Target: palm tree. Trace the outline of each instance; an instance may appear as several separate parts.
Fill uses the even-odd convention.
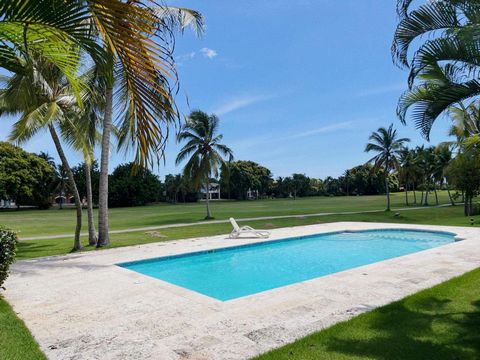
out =
[[[59,198],[60,202],[59,203],[59,209],[63,209],[64,200],[66,200],[67,191],[66,190],[68,186],[69,180],[65,167],[61,164],[59,164],[59,165],[55,167],[55,187],[54,189],[55,193],[60,195]]]
[[[437,160],[436,176],[439,181],[441,187],[445,182],[451,206],[454,206],[455,204],[450,191],[449,183],[447,177],[448,173],[448,169],[453,159],[453,155],[451,147],[448,143],[442,143],[436,147],[435,151]]]
[[[434,175],[437,170],[435,151],[435,147],[426,147],[422,146],[417,148],[417,165],[419,169],[422,182],[422,191],[421,204],[427,206],[429,205],[428,201],[428,197],[430,190],[432,184],[435,192],[436,191]]]
[[[84,161],[83,165],[85,174],[87,209],[88,237],[90,246],[96,246],[98,241],[94,220],[93,207],[93,196],[91,175],[92,169],[92,165],[95,161],[94,150],[100,139],[98,128],[101,124],[101,114],[103,106],[103,100],[101,96],[101,89],[91,85],[87,98],[84,102],[84,108],[79,110],[78,106],[67,114],[73,120],[67,124],[70,125],[61,127],[62,138],[73,148],[82,154]],[[88,71],[85,77],[92,78],[92,74]]]
[[[169,79],[173,79],[174,87],[177,83],[173,54],[174,30],[182,30],[189,25],[201,33],[203,26],[203,18],[198,12],[187,9],[161,6],[154,1],[90,0],[74,1],[52,0],[13,0],[0,3],[0,17],[5,30],[0,35],[0,66],[14,73],[22,73],[31,66],[31,55],[41,56],[64,75],[77,99],[81,104],[81,92],[85,85],[77,75],[80,54],[79,49],[90,57],[100,70],[101,78],[105,84],[105,108],[103,126],[99,211],[99,246],[108,245],[108,160],[113,110],[114,79],[119,79],[118,96],[121,100],[119,110],[124,112],[132,128],[131,134],[135,141],[136,162],[140,164],[150,164],[153,158],[162,156],[168,129],[164,129],[177,117]],[[18,61],[20,55],[28,61]]]
[[[206,199],[207,219],[211,219],[212,215],[209,204],[209,191],[210,179],[213,177],[217,178],[221,168],[228,168],[224,157],[228,157],[228,161],[233,161],[233,154],[231,149],[225,145],[220,143],[224,135],[218,134],[219,120],[216,115],[209,115],[201,111],[193,111],[189,116],[177,137],[178,142],[186,141],[186,143],[180,151],[176,159],[176,164],[178,165],[188,158],[188,159],[183,171],[186,178],[197,188],[203,185],[206,192]]]
[[[409,81],[409,90],[402,95],[399,101],[397,112],[401,120],[405,122],[407,111],[412,108],[411,115],[416,125],[428,139],[432,125],[440,115],[453,105],[480,94],[479,68],[480,50],[478,35],[480,27],[480,21],[478,15],[478,6],[476,2],[456,0],[428,1],[414,9],[410,9],[413,0],[397,0],[397,8],[400,18],[395,33],[392,48],[392,55],[396,63],[401,67],[410,68]],[[411,58],[407,57],[409,53],[413,54]]]
[[[57,167],[53,157],[47,152],[41,151],[38,155],[39,157],[43,159],[53,168]]]
[[[66,128],[76,128],[70,118],[66,115],[77,103],[70,86],[58,70],[40,58],[30,58],[31,63],[29,67],[31,71],[4,78],[5,88],[0,90],[0,114],[20,115],[20,119],[13,125],[13,129],[9,137],[10,140],[20,143],[27,141],[40,130],[45,129],[49,131],[69,181],[69,186],[75,198],[76,214],[77,218],[73,250],[80,250],[82,246],[80,240],[80,235],[82,223],[82,209],[80,196],[70,167],[57,132],[59,128],[64,132]]]
[[[463,103],[459,103],[457,106],[453,106],[448,109],[448,116],[452,119],[453,123],[448,134],[456,137],[456,147],[463,145],[468,147],[480,145],[480,101],[476,100],[471,102],[468,106],[464,106]]]
[[[399,168],[400,177],[403,181],[405,186],[405,201],[407,206],[409,206],[408,194],[409,186],[410,184],[414,185],[412,189],[414,194],[415,202],[416,203],[415,187],[414,183],[417,169],[415,161],[415,154],[412,150],[407,147],[405,147],[400,150],[399,154],[399,158],[400,170]]]
[[[407,138],[398,138],[397,131],[393,129],[393,124],[391,124],[388,129],[381,127],[375,132],[373,132],[369,138],[370,142],[365,146],[365,152],[375,152],[378,154],[368,161],[373,162],[376,169],[383,168],[385,175],[385,184],[387,199],[387,211],[391,211],[391,206],[389,184],[389,175],[391,171],[399,166],[398,156],[405,143],[411,140]]]

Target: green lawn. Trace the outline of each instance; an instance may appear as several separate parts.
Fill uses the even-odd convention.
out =
[[[401,216],[395,216],[395,212],[386,212],[340,215],[332,215],[315,217],[295,218],[255,221],[247,221],[249,225],[259,229],[269,229],[273,228],[305,225],[341,221],[381,222],[411,224],[422,224],[464,226],[471,226],[470,218],[463,217],[463,209],[460,205],[455,207],[433,208],[419,210],[397,211]],[[135,232],[111,235],[111,247],[119,247],[124,246],[205,236],[209,236],[229,233],[231,229],[231,224],[206,224],[183,227],[162,229],[158,231],[162,237],[157,237],[149,235],[144,232]],[[53,255],[59,255],[69,253],[72,247],[72,237],[60,239],[20,241],[16,258],[23,259]],[[476,216],[474,226],[480,226],[480,216]],[[87,246],[85,250],[89,251],[95,249]]]
[[[15,314],[7,302],[0,296],[0,359],[5,360],[46,360],[46,358],[39,349],[38,345],[31,335],[29,331],[24,324]]]
[[[227,219],[232,216],[237,218],[304,214],[331,212],[378,210],[385,209],[385,196],[354,196],[350,197],[317,197],[301,198],[296,200],[288,199],[249,201],[234,201],[212,202],[212,210],[216,219]],[[177,223],[189,223],[203,220],[205,216],[205,203],[180,204],[174,205],[162,203],[162,204],[130,208],[118,208],[110,209],[109,218],[111,230],[163,225]],[[28,210],[0,212],[0,223],[19,232],[20,237],[38,236],[73,233],[75,224],[75,214],[73,209],[53,209],[44,211],[34,210]],[[403,193],[392,194],[392,207],[405,207],[404,194]],[[440,202],[444,204],[449,203],[446,191],[439,193]],[[83,231],[87,232],[86,223],[86,213],[85,211]],[[435,197],[431,193],[430,198],[432,205]]]
[[[349,321],[338,324],[257,358],[257,360],[315,360],[319,359],[337,360],[352,359],[407,360],[412,359],[459,360],[480,359],[480,268],[472,272],[373,311],[359,316]]]

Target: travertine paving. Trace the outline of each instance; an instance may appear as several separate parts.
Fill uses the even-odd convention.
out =
[[[343,222],[272,230],[271,240],[330,231],[387,228],[414,228],[449,231],[457,234],[463,241],[303,282],[225,302],[221,302],[179,287],[115,266],[116,263],[237,245],[265,240],[241,239],[234,240],[221,236],[167,242],[17,262],[7,283],[5,296],[30,329],[49,359],[245,359],[282,345],[313,332],[459,275],[480,266],[480,230],[471,228]]]

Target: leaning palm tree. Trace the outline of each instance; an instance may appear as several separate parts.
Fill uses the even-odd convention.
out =
[[[188,160],[183,170],[185,178],[189,179],[190,183],[198,189],[202,185],[206,193],[206,201],[207,219],[211,219],[212,215],[209,204],[209,193],[210,179],[218,176],[221,168],[226,169],[227,161],[224,157],[231,161],[233,160],[233,154],[231,149],[225,145],[220,143],[224,135],[218,134],[219,120],[216,115],[209,115],[201,111],[193,111],[189,116],[177,137],[178,142],[186,141],[186,143],[180,151],[176,159],[176,164],[180,165],[184,160]]]
[[[452,0],[434,1],[427,1],[418,7],[411,9],[414,2],[410,0],[397,0],[397,8],[400,20],[395,32],[392,48],[392,54],[395,62],[401,67],[410,68],[409,81],[409,90],[402,95],[399,101],[397,112],[401,120],[405,122],[409,109],[412,118],[427,139],[433,124],[440,115],[446,112],[448,108],[467,99],[477,97],[480,93],[480,41],[478,35],[480,28],[480,19],[478,15],[479,1]],[[409,58],[408,53],[414,54]]]
[[[80,237],[82,222],[82,210],[81,201],[71,168],[64,152],[58,132],[59,128],[63,132],[66,127],[75,127],[66,115],[77,103],[76,99],[72,92],[71,87],[58,69],[41,58],[31,58],[30,71],[20,74],[16,74],[2,79],[4,88],[0,90],[0,114],[20,115],[20,119],[14,124],[9,139],[18,143],[26,142],[40,130],[48,129],[57,151],[69,182],[69,187],[74,196],[76,209],[76,224],[73,249],[78,251],[82,248]]]
[[[377,131],[372,133],[368,140],[372,141],[366,145],[365,152],[376,152],[377,154],[368,161],[374,163],[374,168],[378,169],[381,168],[384,170],[385,184],[387,199],[387,211],[391,211],[391,206],[389,184],[389,175],[391,171],[399,166],[398,156],[405,143],[411,140],[407,138],[398,138],[397,131],[393,129],[393,124],[391,124],[388,129],[381,127]]]

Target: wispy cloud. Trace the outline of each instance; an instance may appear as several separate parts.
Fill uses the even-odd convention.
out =
[[[261,95],[253,96],[249,95],[245,96],[240,96],[230,99],[216,108],[213,112],[214,113],[219,116],[222,116],[237,110],[259,102],[266,101],[271,99],[277,97],[277,94],[271,94],[267,95]]]
[[[208,58],[211,59],[212,59],[219,55],[218,54],[217,51],[206,47],[205,47],[200,50],[200,51],[203,55],[203,56]]]
[[[196,52],[194,51],[190,52],[190,53],[177,56],[175,60],[176,60],[176,64],[180,66],[183,65],[184,62],[191,60],[196,56]]]
[[[367,96],[378,95],[395,92],[399,92],[407,89],[407,84],[404,82],[401,83],[399,83],[386,85],[374,87],[364,89],[357,93],[358,96]]]
[[[341,130],[351,129],[352,127],[353,121],[346,121],[344,122],[334,123],[317,128],[294,134],[285,137],[282,139],[292,139],[308,137],[316,135],[335,132]]]
[[[284,136],[260,136],[248,138],[243,139],[236,142],[234,141],[231,148],[244,150],[245,149],[251,149],[257,146],[265,147],[265,144],[270,144],[278,142],[283,142],[289,140],[311,137],[317,135],[326,134],[330,134],[338,131],[345,130],[350,130],[354,129],[355,121],[346,121],[342,122],[334,123],[311,129],[305,131],[294,133]]]

